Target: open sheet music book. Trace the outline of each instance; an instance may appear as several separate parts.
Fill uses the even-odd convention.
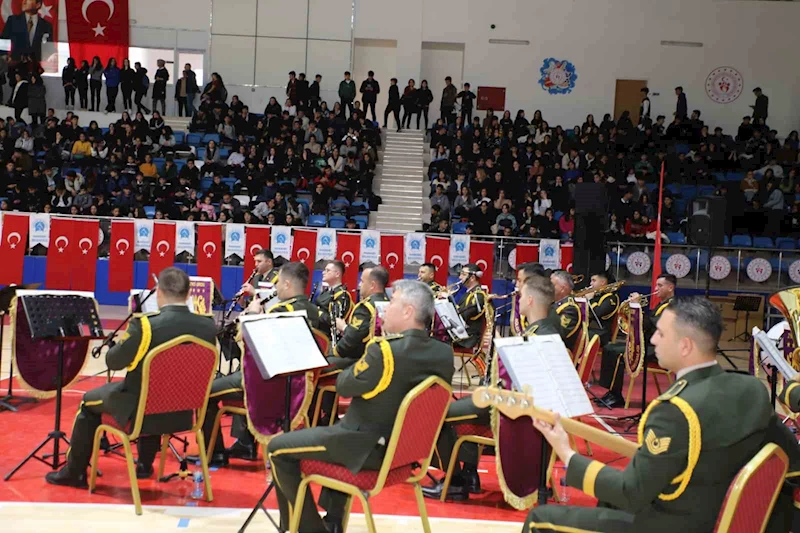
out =
[[[243,338],[250,351],[263,379],[267,380],[279,375],[294,374],[327,366],[328,362],[320,351],[312,331],[307,322],[305,310],[295,312],[246,315],[240,317]]]
[[[441,300],[434,300],[435,307],[435,311],[453,340],[463,340],[469,338],[464,322],[462,318],[451,301],[447,299]]]
[[[769,337],[766,332],[762,331],[758,327],[754,327],[752,331],[752,336],[761,348],[761,363],[767,363],[775,366],[785,379],[790,381],[794,379],[797,373],[787,361],[784,356],[773,341]]]
[[[137,302],[147,298],[140,312],[143,313],[151,313],[159,311],[159,307],[157,301],[157,295],[155,294],[148,298],[146,297],[150,291],[149,289],[134,289],[130,291],[130,309],[136,309]],[[194,313],[194,303],[192,298],[190,295],[186,303],[190,311]]]
[[[536,407],[549,410],[570,418],[595,413],[568,352],[559,335],[539,335],[525,338],[517,337],[495,339],[495,346],[516,390],[522,391],[529,387]]]

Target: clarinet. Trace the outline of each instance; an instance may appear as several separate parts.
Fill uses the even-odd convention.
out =
[[[231,304],[224,317],[224,321],[227,321],[232,313],[238,301],[245,292],[241,290],[235,294],[233,298]],[[257,274],[257,268],[252,271],[252,272],[245,284],[249,284],[254,278]]]
[[[312,298],[310,302],[315,303],[317,296],[317,291],[319,283],[315,282],[312,286],[311,296]]]
[[[338,332],[336,326],[336,319],[341,318],[342,311],[342,307],[339,303],[334,300],[332,303],[331,318],[331,345],[335,346],[338,341]]]

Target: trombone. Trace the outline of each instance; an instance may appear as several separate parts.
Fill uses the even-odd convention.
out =
[[[617,292],[626,282],[624,280],[613,283],[611,283],[603,287],[596,289],[590,286],[580,290],[573,293],[572,297],[583,297],[589,293],[593,293],[596,295],[604,294],[610,292]]]
[[[584,275],[580,274],[578,275],[572,275],[572,278],[573,284],[580,284],[584,279]]]

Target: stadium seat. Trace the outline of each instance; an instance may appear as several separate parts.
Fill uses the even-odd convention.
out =
[[[671,244],[685,244],[686,240],[685,236],[679,232],[668,232],[666,234],[669,239]]]
[[[676,153],[681,154],[687,154],[690,150],[690,146],[687,144],[682,143],[679,143],[675,144],[675,149]]]
[[[731,241],[732,246],[739,247],[752,247],[753,243],[751,237],[748,235],[733,235]]]
[[[155,215],[156,211],[156,210],[155,206],[149,205],[148,206],[144,206],[143,209],[148,219],[153,219]]]
[[[200,133],[189,133],[186,137],[186,143],[192,146],[201,146],[203,137]]]
[[[563,212],[561,211],[555,211],[554,214],[554,220],[558,222],[563,215]]]
[[[717,187],[708,185],[709,186],[701,186],[699,189],[699,196],[712,196],[714,193]]]
[[[344,212],[346,213],[350,205],[349,201],[344,198],[338,198],[331,203],[331,208],[332,212]]]
[[[796,242],[793,238],[785,237],[777,237],[775,243],[778,249],[791,250],[796,248]]]
[[[230,155],[230,149],[226,148],[220,148],[219,152],[221,160],[222,159],[228,160],[227,159]]]
[[[338,215],[334,215],[330,217],[328,223],[329,227],[334,228],[340,229],[345,227],[347,219],[345,217]]]
[[[198,147],[196,151],[197,154],[197,158],[202,160],[203,159],[205,158],[206,150],[206,148],[201,146],[202,147]]]
[[[205,192],[209,189],[213,182],[213,179],[209,177],[202,177],[200,185],[201,191]]]
[[[308,218],[308,225],[312,227],[325,227],[327,224],[327,219],[325,215],[310,215]]]
[[[737,181],[735,182],[741,181],[744,177],[744,173],[738,172],[729,172],[726,176],[727,181]]]
[[[217,145],[220,141],[220,137],[218,133],[207,133],[203,136],[202,141],[204,145],[213,140]]]
[[[466,230],[468,225],[468,223],[464,222],[458,222],[453,224],[452,229],[453,233],[456,234],[466,234]]]
[[[771,249],[775,247],[775,245],[770,237],[759,236],[752,239],[754,247],[759,248],[764,248]]]
[[[173,131],[173,135],[177,144],[181,144],[185,142],[186,136],[185,132],[181,131]]]
[[[351,218],[356,221],[361,229],[366,229],[368,225],[369,221],[369,217],[365,215],[356,215]]]
[[[233,177],[225,177],[220,180],[223,184],[227,185],[231,192],[233,192],[233,189],[238,180],[237,178]]]

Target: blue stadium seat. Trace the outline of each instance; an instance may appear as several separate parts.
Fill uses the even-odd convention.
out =
[[[748,235],[733,235],[731,241],[732,246],[739,247],[752,247],[753,243],[751,237]]]
[[[227,185],[231,192],[233,192],[233,188],[238,180],[234,177],[226,177],[221,179],[222,183]]]
[[[774,272],[779,272],[788,273],[790,264],[791,264],[792,260],[788,260],[785,256],[782,260],[778,257],[768,258],[768,260]]]
[[[681,154],[681,153],[686,154],[690,151],[690,146],[687,144],[682,143],[678,143],[676,144],[675,145],[675,149],[676,153]]]
[[[181,169],[185,166],[187,161],[184,159],[175,159],[174,162],[176,166],[177,171],[180,172]]]
[[[365,220],[359,219],[354,219],[359,229],[366,229],[367,227],[367,223],[363,221]]]
[[[725,247],[730,245],[730,239],[728,235],[724,235],[723,243]]]
[[[144,206],[143,209],[148,219],[153,219],[155,215],[156,211],[156,210],[155,206],[150,205],[152,206]]]
[[[682,198],[686,200],[690,200],[698,196],[698,187],[691,185],[683,185],[680,190],[680,194]]]
[[[298,205],[302,205],[304,208],[305,213],[309,213],[310,209],[310,206],[308,200],[299,198],[297,198],[297,201]]]
[[[368,227],[369,217],[368,215],[355,215],[351,217],[352,219],[358,222],[359,221],[363,222],[364,226],[364,227]]]
[[[109,128],[107,127],[103,128],[101,128],[101,133],[104,135],[108,133],[109,132]]]
[[[209,177],[202,177],[200,185],[201,191],[205,192],[209,189],[213,182],[213,179]]]
[[[308,218],[308,225],[312,227],[325,227],[327,223],[327,219],[325,215],[310,215]]]
[[[206,152],[206,148],[201,146],[196,149],[197,157],[197,158],[201,160],[205,158]]]
[[[770,237],[759,236],[761,237],[755,237],[752,239],[754,247],[759,248],[764,248],[771,249],[775,247],[775,245]]]
[[[186,139],[186,135],[184,131],[173,131],[173,135],[175,139],[176,143],[180,144],[184,143],[185,139]]]
[[[201,146],[203,137],[202,134],[196,133],[189,133],[186,137],[186,143],[193,146]]]
[[[344,216],[334,215],[330,217],[328,223],[329,227],[334,228],[340,229],[345,227],[347,219]]]
[[[468,225],[468,223],[464,222],[458,222],[453,224],[452,229],[453,233],[456,234],[466,234],[466,230]]]
[[[554,220],[558,222],[563,215],[563,212],[561,211],[555,211],[554,214]]]
[[[708,185],[709,186],[701,186],[699,189],[699,196],[711,196],[715,193],[716,187]]]
[[[331,203],[331,208],[333,212],[346,212],[350,205],[349,201],[344,198],[338,198]]]
[[[220,154],[220,158],[225,159],[227,159],[230,155],[230,149],[226,148],[220,148],[219,152]]]
[[[796,248],[796,243],[793,238],[783,237],[777,237],[775,243],[778,249],[791,250]]]
[[[741,181],[744,177],[744,173],[738,172],[729,172],[726,176],[727,181]]]
[[[205,144],[213,140],[217,145],[220,141],[220,137],[218,133],[206,133],[202,138],[202,143]]]
[[[671,244],[685,244],[686,240],[685,236],[679,232],[668,232],[666,234],[669,239]]]
[[[726,177],[724,172],[716,172],[711,174],[715,177],[716,181],[721,182],[726,180]]]
[[[676,196],[680,194],[681,188],[679,184],[673,183],[669,183],[665,188],[674,196]]]

